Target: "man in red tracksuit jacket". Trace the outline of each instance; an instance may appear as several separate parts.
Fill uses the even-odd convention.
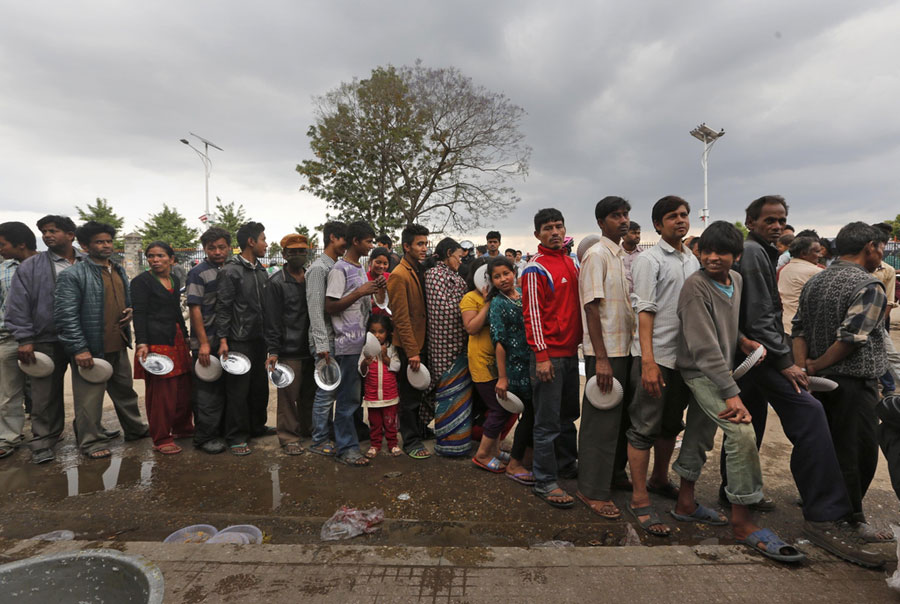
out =
[[[578,284],[578,269],[563,247],[566,231],[563,215],[557,209],[541,209],[534,217],[535,235],[540,241],[538,252],[522,271],[523,313],[527,340],[534,354],[531,365],[535,419],[533,437],[533,455],[534,493],[555,507],[566,508],[573,506],[574,499],[557,484],[558,477],[571,478],[577,476],[577,438],[574,422],[579,416],[579,377],[577,351],[582,332]]]

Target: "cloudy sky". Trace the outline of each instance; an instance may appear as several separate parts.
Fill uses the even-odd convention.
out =
[[[504,244],[533,250],[531,217],[538,208],[555,205],[565,212],[571,235],[592,232],[594,203],[603,196],[616,193],[633,201],[633,216],[650,236],[649,208],[660,196],[677,193],[702,208],[701,144],[687,133],[701,121],[728,132],[710,154],[710,204],[712,219],[741,219],[745,204],[763,193],[782,193],[791,204],[790,223],[832,235],[849,220],[877,221],[899,213],[900,120],[896,120],[900,81],[895,57],[900,56],[900,3],[825,1],[548,2],[544,1],[365,2],[66,2],[4,2],[0,24],[0,209],[3,219],[32,223],[45,212],[75,215],[74,207],[105,196],[133,228],[164,202],[175,206],[196,225],[203,210],[203,169],[198,156],[177,141],[193,131],[217,143],[209,196],[242,203],[252,217],[265,223],[271,241],[299,222],[319,225],[326,212],[325,203],[298,190],[302,182],[293,167],[310,154],[306,130],[313,121],[313,98],[382,64],[404,65],[420,59],[428,66],[455,66],[477,83],[504,93],[528,112],[522,126],[533,152],[528,178],[514,183],[523,203],[495,226],[504,233]],[[487,228],[465,235],[480,242]]]

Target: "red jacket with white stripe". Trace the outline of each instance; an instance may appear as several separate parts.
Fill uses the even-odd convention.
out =
[[[520,277],[523,299],[523,312],[527,342],[535,353],[537,362],[545,361],[552,357],[569,357],[577,355],[577,348],[583,338],[578,286],[578,269],[573,260],[565,253],[565,249],[555,250],[539,245],[537,254],[524,268]]]

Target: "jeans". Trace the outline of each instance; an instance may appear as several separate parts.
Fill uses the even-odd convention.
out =
[[[768,363],[764,362],[750,371],[738,381],[742,400],[753,417],[752,423],[759,448],[765,429],[767,409],[770,403],[779,416],[785,433],[793,446],[790,463],[792,475],[803,502],[803,515],[806,520],[816,522],[836,521],[849,517],[852,509],[822,404],[804,389],[798,393],[783,375]],[[722,460],[722,471],[726,472],[727,460]]]
[[[543,382],[536,377],[536,359],[532,354],[530,371],[533,388],[533,402],[535,416],[533,434],[533,473],[535,477],[535,489],[541,491],[552,490],[557,480],[559,468],[575,467],[577,458],[577,437],[574,423],[579,415],[579,391],[580,385],[577,356],[550,358],[554,373],[553,381]]]
[[[340,367],[341,375],[341,382],[337,389],[334,417],[334,427],[336,447],[336,454],[340,456],[359,449],[359,442],[354,420],[354,414],[361,405],[361,381],[358,369],[359,354],[337,355],[336,359]]]
[[[673,466],[674,471],[687,481],[696,482],[706,461],[706,454],[713,448],[715,433],[719,427],[729,436],[723,445],[728,462],[726,496],[731,503],[742,505],[750,505],[763,500],[761,468],[753,429],[750,424],[738,424],[718,418],[718,414],[726,409],[725,401],[721,397],[718,388],[707,377],[699,377],[684,380],[694,396],[689,406],[687,423],[679,456]]]
[[[627,459],[627,446],[625,434],[629,425],[629,404],[633,395],[633,389],[630,383],[632,356],[609,358],[614,377],[624,388],[624,395],[621,403],[608,410],[599,410],[584,398],[582,405],[582,416],[578,438],[579,467],[578,472],[578,488],[580,493],[592,500],[609,500],[612,482],[616,476],[624,473],[624,464]],[[596,374],[596,356],[585,356],[586,381]]]

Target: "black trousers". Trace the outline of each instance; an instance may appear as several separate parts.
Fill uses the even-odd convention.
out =
[[[823,405],[807,391],[796,392],[786,378],[776,369],[764,363],[749,372],[737,382],[741,390],[740,396],[751,415],[758,448],[762,440],[765,430],[768,405],[772,405],[780,419],[785,433],[793,446],[790,463],[791,472],[803,502],[803,515],[807,520],[820,522],[840,520],[849,516],[852,510],[831,436]],[[724,454],[721,459],[722,483],[726,483],[726,464]]]
[[[399,399],[400,399],[398,412],[399,428],[403,450],[408,453],[422,448],[422,439],[423,429],[419,415],[419,408],[426,393],[413,387],[409,384],[407,377],[408,358],[404,350],[398,347],[398,351],[401,362],[400,370],[397,375]],[[427,352],[423,350],[420,354],[420,361],[427,366]]]
[[[205,443],[222,437],[225,402],[225,377],[224,375],[214,382],[206,382],[193,375],[191,380],[192,388],[192,405],[194,416],[194,423],[195,429],[193,439],[193,445],[199,447]],[[192,351],[193,363],[197,363],[198,355],[197,351]]]
[[[876,407],[878,401],[877,378],[870,379],[839,376],[828,376],[840,385],[835,391],[817,393],[817,398],[822,402],[828,422],[837,457],[853,510],[854,519],[864,523],[862,501],[875,475],[878,459],[878,422]]]
[[[229,351],[245,354],[251,360],[251,368],[247,373],[240,375],[224,374],[225,386],[225,418],[224,437],[229,446],[246,442],[248,438],[260,435],[264,430],[267,418],[268,392],[268,382],[265,364],[267,355],[264,339],[229,342]]]

